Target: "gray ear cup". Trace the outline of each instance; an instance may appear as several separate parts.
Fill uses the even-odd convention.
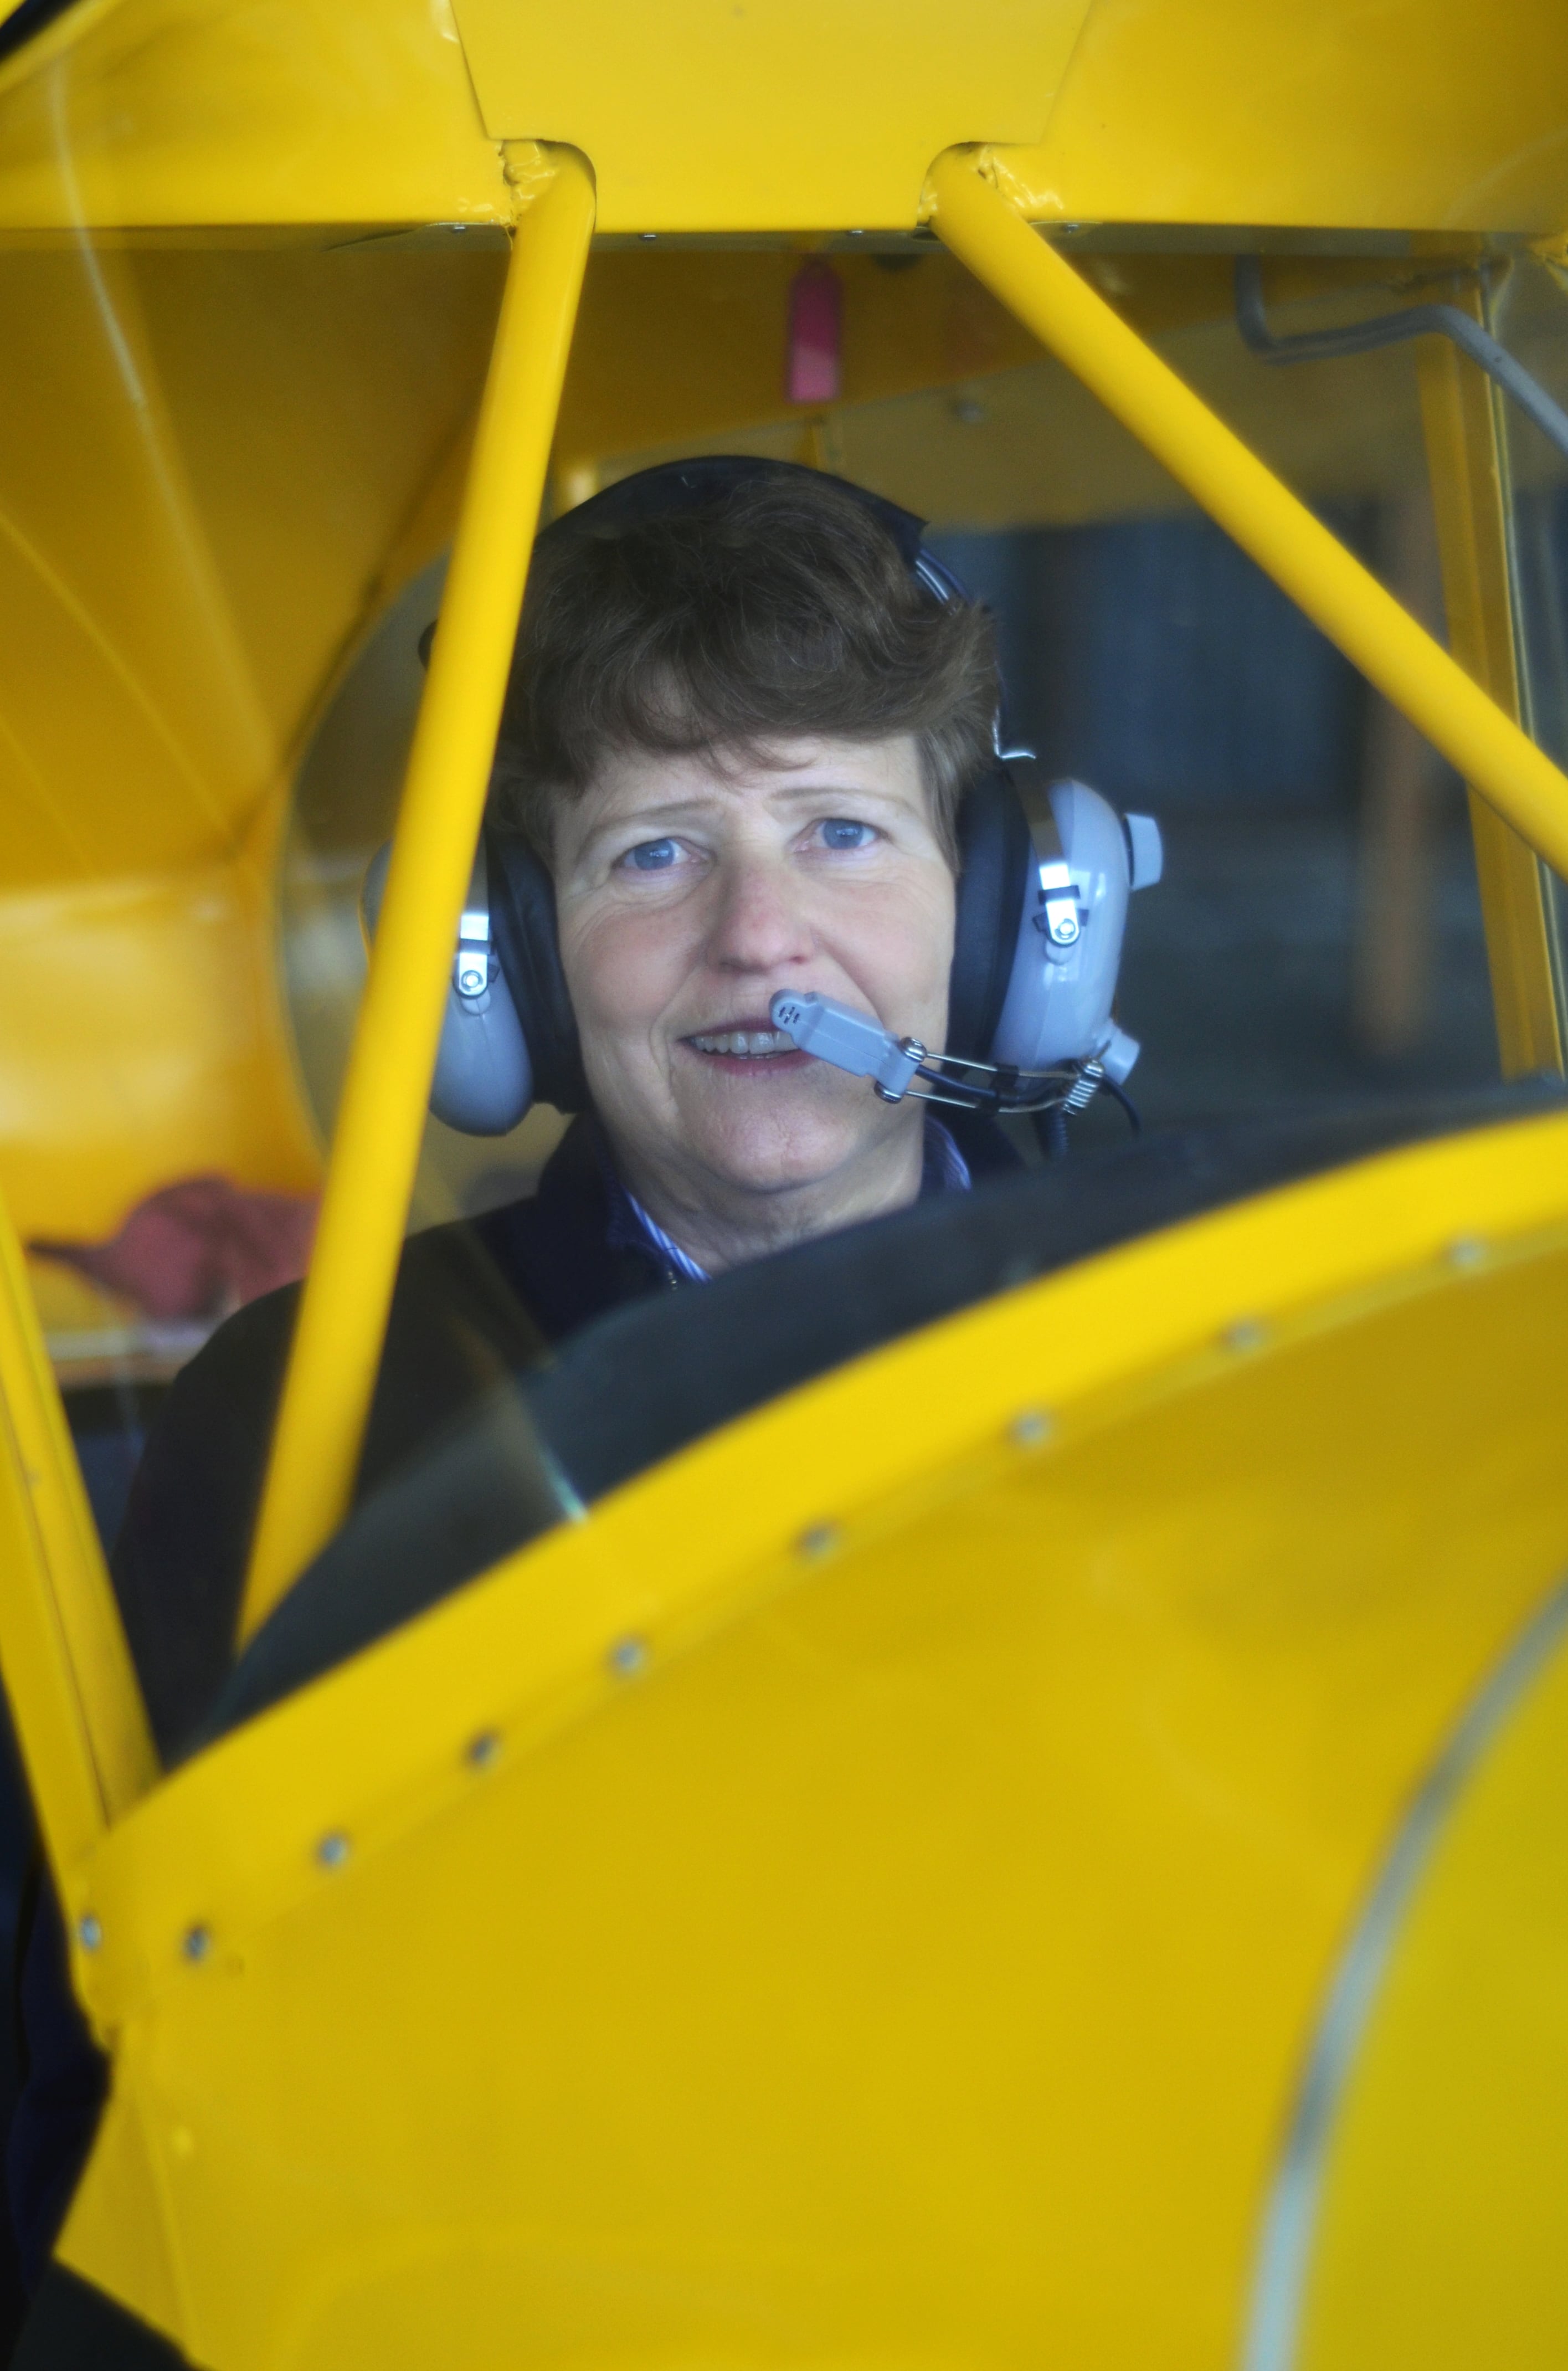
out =
[[[1144,815],[1122,818],[1101,795],[1082,783],[1065,781],[1043,795],[1021,793],[1034,844],[1034,863],[1018,933],[1007,990],[989,1059],[1035,1072],[1066,1060],[1097,1060],[1117,1084],[1126,1079],[1140,1047],[1112,1018],[1130,891],[1157,883],[1163,866],[1159,827]]]
[[[491,938],[484,845],[481,840],[460,926],[430,1100],[433,1115],[450,1128],[476,1136],[503,1136],[520,1122],[534,1097],[533,1068],[525,1037]],[[374,938],[391,854],[389,844],[379,851],[367,871],[360,902],[367,938]]]

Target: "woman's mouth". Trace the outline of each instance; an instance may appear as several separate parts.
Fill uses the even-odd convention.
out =
[[[728,1028],[693,1033],[680,1042],[710,1070],[737,1079],[776,1079],[814,1064],[814,1058],[800,1050],[787,1033],[774,1029],[766,1015]]]
[[[787,1054],[796,1050],[793,1040],[786,1033],[769,1028],[755,1029],[735,1029],[721,1033],[694,1035],[686,1041],[700,1053],[749,1058]]]

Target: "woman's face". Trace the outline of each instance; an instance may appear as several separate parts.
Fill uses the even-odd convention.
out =
[[[635,1191],[651,1187],[667,1209],[702,1210],[817,1186],[853,1196],[917,1141],[918,1105],[882,1104],[869,1085],[791,1048],[772,1032],[768,1009],[776,992],[813,990],[874,1015],[893,1033],[942,1047],[954,926],[954,878],[937,838],[913,737],[873,742],[793,740],[772,748],[768,763],[628,753],[606,764],[582,799],[562,803],[555,832],[555,873],[562,959],[594,1105]]]

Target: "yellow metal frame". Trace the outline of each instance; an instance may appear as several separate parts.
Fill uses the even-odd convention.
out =
[[[0,1206],[0,1660],[52,1871],[60,1889],[107,1829],[145,1793],[158,1774],[158,1763],[106,1566],[39,1325],[17,1241],[7,1213]]]
[[[1520,677],[1511,594],[1510,534],[1499,395],[1476,364],[1444,340],[1426,339],[1417,348],[1418,376],[1451,654],[1507,715],[1521,720]],[[1506,1077],[1563,1069],[1561,964],[1547,882],[1534,850],[1472,788],[1470,814],[1502,1069]],[[1444,294],[1479,320],[1483,313],[1478,288],[1468,277]]]
[[[373,961],[346,1078],[311,1270],[305,1288],[257,1530],[242,1617],[242,1637],[249,1635],[343,1518],[357,1467],[411,1195],[461,906],[468,885],[594,218],[593,177],[573,151],[535,160],[541,182],[516,235],[457,535],[400,813]]]
[[[1392,1152],[1165,1230],[971,1309],[845,1367],[712,1435],[613,1493],[583,1524],[563,1525],[506,1557],[427,1615],[236,1730],[184,1766],[113,1831],[74,1877],[69,1907],[101,1928],[101,1945],[82,1967],[95,2015],[112,2028],[192,1971],[182,1939],[199,1926],[218,1953],[243,1953],[246,1936],[334,1881],[315,1844],[337,1832],[377,1850],[473,1790],[472,1740],[496,1733],[519,1752],[623,1692],[617,1640],[638,1640],[637,1670],[654,1669],[810,1566],[823,1539],[846,1547],[974,1485],[977,1460],[1001,1468],[1122,1418],[1151,1393],[1183,1393],[1266,1343],[1270,1352],[1413,1297],[1451,1290],[1470,1263],[1486,1269],[1562,1245],[1568,1222],[1568,1118],[1555,1116]],[[824,1498],[820,1443],[852,1439],[859,1445],[852,1478]],[[1051,1412],[1044,1436],[1014,1422],[1029,1407]]]
[[[248,1637],[343,1518],[361,1450],[417,1159],[452,943],[478,823],[593,219],[592,183],[575,152],[527,151],[540,190],[513,256],[436,650],[410,766],[380,933],[343,1098],[316,1256],[306,1290],[256,1538],[240,1632]],[[997,187],[985,152],[951,151],[938,160],[928,183],[927,205],[940,237],[1009,309],[1065,362],[1378,688],[1457,766],[1498,818],[1505,862],[1516,833],[1568,873],[1568,780],[1498,705],[1051,247]],[[1520,1024],[1504,1024],[1515,1068],[1559,1058],[1538,994]],[[1493,925],[1516,948],[1522,910],[1516,896],[1501,925]]]
[[[987,176],[994,168],[983,154],[951,152],[934,166],[928,190],[935,230],[986,285],[1078,376],[1390,701],[1453,763],[1483,799],[1561,873],[1568,873],[1568,778],[1279,480],[1048,244]]]
[[[1567,1122],[1558,1117],[1404,1151],[1189,1223],[998,1298],[830,1375],[692,1447],[184,1765],[102,1842],[68,1899],[101,1938],[81,1969],[99,2027],[121,2036],[112,2107],[60,2244],[62,2260],[213,2365],[329,2361],[329,2341],[304,2342],[323,2291],[353,2261],[392,2298],[365,2359],[405,2360],[384,2331],[455,2232],[595,2267],[577,2294],[628,2295],[646,2321],[649,2266],[674,2264],[724,2161],[711,2102],[672,2096],[661,2052],[746,2022],[745,2098],[768,2092],[774,2029],[746,1992],[757,1890],[819,1890],[817,1867],[758,1846],[748,1797],[717,1862],[705,1848],[732,1809],[689,1791],[804,1685],[817,1721],[777,1776],[781,1840],[832,1828],[835,1767],[861,1748],[903,1873],[926,1885],[950,1787],[986,1762],[965,1656],[996,1647],[1048,1734],[1056,1706],[1071,1741],[1061,1767],[1092,1780],[1021,1825],[1065,1837],[1066,1891],[1032,1900],[1023,1927],[1090,1934],[1029,2041],[1074,2063],[1044,2153],[1070,2231],[1046,2215],[1077,2338],[1103,2301],[1072,2258],[1077,2233],[1201,2288],[1213,2362],[1239,2287],[1252,2207],[1316,1986],[1401,1807],[1472,1683],[1550,1585],[1564,1521],[1550,1400],[1511,1373],[1528,1437],[1483,1428],[1449,1563],[1435,1571],[1398,1497],[1375,1509],[1366,1562],[1385,1576],[1375,1610],[1324,1574],[1325,1538],[1302,1495],[1269,1527],[1266,1476],[1239,1474],[1207,1430],[1215,1400],[1264,1391],[1282,1427],[1322,1405],[1320,1352],[1354,1362],[1365,1327],[1435,1322],[1451,1347],[1493,1295],[1562,1305]],[[1268,1934],[1257,1985],[1216,2040],[1208,1957],[1191,1960],[1193,1903],[1170,1891],[1171,2021],[1136,2029],[1132,2065],[1105,2047],[1147,1975],[1107,1955],[1101,1913],[1131,1868],[1159,1887],[1169,1805],[1118,1794],[1117,1722],[1128,1724],[1200,1831],[1202,1900]],[[1165,2103],[1201,2093],[1186,2036],[1226,2068],[1199,2227],[1172,2235],[1157,2205],[1191,2175],[1192,2133],[1165,2112],[1148,2217],[1126,2218],[1128,2167],[1089,2136],[1148,2114],[1151,2063]],[[907,1816],[874,1741],[926,1694],[933,1587],[967,1709],[919,1767],[919,1812]],[[783,2065],[851,2066],[864,2021],[808,1985],[778,2038]],[[1021,1637],[978,1638],[957,1616],[980,1538],[1031,1608]],[[602,1850],[649,1786],[669,1811],[652,1898],[623,1860],[608,1880]],[[1176,1748],[1212,1732],[1214,1654],[1286,1718],[1237,1722],[1219,1763]],[[454,2148],[490,2078],[527,2092],[501,2149]],[[816,2126],[765,2166],[782,2216],[812,2176]],[[670,1858],[698,1870],[704,1937],[739,1919],[711,1955],[690,1952]],[[589,1901],[601,1929],[669,1938],[647,1962],[575,1948]],[[1320,1743],[1311,1716],[1384,1701],[1390,1669],[1398,1709]],[[1059,2023],[1089,1965],[1110,1993],[1090,2033]],[[1366,1459],[1410,1458],[1418,1423],[1397,1404]],[[651,2162],[670,2216],[615,2218]],[[894,2276],[848,2242],[836,2262],[884,2301]],[[573,2245],[609,2182],[610,2249],[585,2257]],[[824,1492],[820,1443],[847,1438],[860,1453]],[[617,2053],[631,2019],[639,2062],[595,2082],[595,2050]],[[939,1888],[921,1901],[934,1952],[954,1948]],[[434,2041],[417,1973],[436,1967],[447,2021]],[[961,2040],[932,2071],[949,2099],[972,2067]],[[543,2359],[557,2321],[517,2328],[518,2356]],[[1276,1826],[1305,1842],[1259,1890]],[[715,1877],[740,1854],[749,1899],[734,1906]],[[852,2083],[833,2097],[853,2133],[866,2095]],[[785,2279],[820,2279],[820,2262],[785,2251]],[[366,2175],[348,2194],[336,2169],[357,2145]],[[956,2123],[937,2113],[922,2145],[939,2153]],[[1059,1544],[1046,1584],[1038,1567],[1042,1524]],[[1205,1439],[1220,1463],[1183,1493]],[[997,2319],[1023,2327],[998,2273]],[[534,2206],[567,2162],[566,2198]],[[1284,1571],[1248,1561],[1276,1541]]]
[[[304,1297],[257,1534],[242,1627],[248,1636],[343,1517],[360,1452],[406,1219],[457,916],[467,879],[594,219],[593,175],[576,152],[525,146],[511,161],[525,211],[513,249],[433,663],[409,772],[384,915],[345,1093],[315,1261]],[[1047,244],[989,178],[996,167],[983,152],[953,151],[938,160],[927,193],[938,234],[1027,329],[1052,349],[1475,785],[1513,887],[1489,915],[1524,980],[1502,1028],[1510,1069],[1560,1059],[1538,871],[1523,842],[1568,871],[1568,781],[1504,710],[1516,707],[1495,459],[1478,440],[1472,390],[1426,371],[1429,434],[1446,434],[1469,475],[1447,470],[1448,552],[1480,557],[1481,608],[1454,635],[1471,674],[1448,656]],[[149,1785],[157,1766],[122,1636],[10,1243],[0,1350],[13,1427],[0,1475],[1,1521],[36,1586],[9,1592],[0,1629],[54,1866],[61,1874]]]

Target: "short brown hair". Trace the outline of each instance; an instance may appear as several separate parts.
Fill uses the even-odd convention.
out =
[[[555,803],[582,791],[613,752],[760,751],[779,739],[811,735],[870,741],[908,734],[916,737],[937,830],[954,862],[956,806],[991,753],[998,688],[991,619],[975,604],[940,600],[916,579],[890,532],[862,502],[830,477],[793,471],[743,480],[692,508],[542,541],[529,584],[500,735],[491,799],[498,822],[524,832],[548,862]]]

